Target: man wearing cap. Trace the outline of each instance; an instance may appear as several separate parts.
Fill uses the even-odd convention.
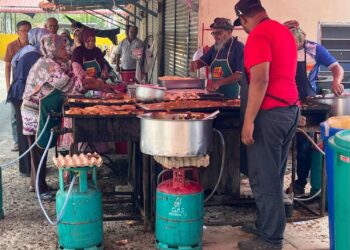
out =
[[[209,26],[212,30],[211,34],[212,34],[215,40],[215,44],[209,49],[209,51],[198,60],[191,62],[190,66],[191,72],[205,66],[210,66],[211,80],[206,88],[210,91],[216,91],[225,95],[225,97],[232,98],[237,98],[239,94],[239,86],[237,82],[241,79],[241,75],[243,68],[243,53],[244,47],[242,43],[237,40],[237,37],[232,37],[233,26],[230,20],[225,18],[215,18],[213,23]]]
[[[306,34],[299,26],[298,22],[294,20],[291,20],[284,23],[285,26],[291,30],[297,44],[298,52],[298,56],[296,80],[300,99],[302,100],[316,95],[317,84],[317,80],[320,66],[322,65],[328,68],[332,72],[333,78],[331,87],[333,92],[336,96],[341,95],[344,90],[343,84],[341,84],[344,75],[344,71],[342,67],[328,51],[326,48],[317,43],[306,40]],[[295,195],[303,195],[305,192],[305,187],[311,166],[311,151],[312,147],[310,142],[301,134],[297,134],[297,174],[298,178],[295,183],[293,189]],[[314,136],[311,132],[310,137]]]
[[[257,235],[259,237],[246,241],[240,241],[238,245],[239,249],[253,250],[258,249],[282,249],[283,234],[285,229],[286,219],[283,201],[283,179],[288,156],[289,147],[295,132],[299,117],[298,94],[295,78],[297,63],[296,45],[293,37],[288,29],[281,24],[269,18],[259,0],[240,0],[235,6],[235,12],[238,18],[233,25],[242,25],[244,30],[249,34],[244,51],[244,67],[248,76],[249,86],[247,103],[242,130],[242,141],[247,147],[248,170],[250,183],[255,199],[257,210],[257,218],[255,223],[247,223],[242,226],[243,230]]]

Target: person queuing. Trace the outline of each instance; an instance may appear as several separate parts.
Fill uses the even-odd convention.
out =
[[[31,68],[40,57],[40,40],[44,35],[49,33],[49,31],[45,29],[41,28],[35,28],[30,30],[28,34],[29,45],[26,46],[19,51],[17,53],[13,58],[11,63],[13,68],[13,80],[7,95],[7,102],[11,102],[11,103],[15,108],[15,114],[17,127],[17,131],[19,144],[19,155],[21,155],[29,148],[27,138],[23,133],[23,129],[21,111],[22,100],[25,87],[28,75]],[[19,168],[30,174],[32,168],[31,163],[31,159],[29,154],[28,154],[19,160]],[[29,188],[30,193],[34,191],[34,181],[32,173],[31,176],[31,184]]]
[[[52,17],[51,17],[47,19],[44,27],[48,30],[53,34],[57,34],[59,27],[58,20],[56,18]]]
[[[74,40],[71,38],[70,33],[68,29],[64,29],[62,33],[59,35],[61,36],[65,39],[66,43],[67,51],[70,53],[68,54],[72,54],[73,49],[72,49],[74,44]]]
[[[31,23],[27,21],[21,21],[16,24],[16,31],[18,35],[18,39],[8,44],[5,55],[4,59],[5,63],[5,78],[6,88],[8,92],[10,88],[11,78],[11,71],[12,69],[11,62],[16,53],[25,46],[28,45],[28,33],[31,28]],[[11,103],[11,119],[12,133],[14,144],[12,151],[17,151],[19,150],[17,130],[16,127],[15,108]],[[24,175],[30,175],[30,173],[25,170],[20,168],[20,173]]]
[[[344,75],[344,71],[342,67],[333,56],[329,53],[327,49],[315,42],[307,40],[305,32],[299,27],[299,22],[292,20],[284,23],[285,26],[291,30],[297,44],[298,54],[296,81],[298,88],[300,100],[303,100],[316,95],[318,73],[321,65],[327,67],[332,72],[333,80],[331,87],[334,94],[337,96],[341,95],[344,90],[344,85],[341,83]],[[294,184],[293,191],[296,196],[305,194],[305,187],[311,166],[311,156],[312,144],[301,134],[297,134],[297,179]],[[309,133],[312,138],[314,133]],[[290,191],[287,188],[287,193]]]
[[[225,18],[215,18],[213,23],[209,26],[212,30],[211,34],[212,34],[215,40],[215,44],[209,49],[209,51],[198,60],[191,62],[189,70],[194,71],[205,66],[210,66],[211,80],[206,88],[210,91],[216,91],[225,95],[225,97],[234,98],[238,98],[239,94],[239,86],[237,82],[241,79],[241,75],[243,68],[243,57],[244,45],[236,39],[238,38],[232,36],[233,26],[230,20]]]
[[[137,39],[138,29],[136,26],[130,26],[128,29],[127,37],[123,40],[120,43],[116,51],[116,71],[119,72],[123,70],[136,70],[136,60],[132,55],[133,48],[134,49],[140,49],[143,47],[143,43],[138,37]]]
[[[73,35],[73,42],[72,51],[73,53],[74,49],[80,46],[81,46],[81,32],[83,30],[79,28],[75,28],[72,33]]]
[[[297,64],[296,44],[290,31],[280,23],[270,19],[259,0],[240,0],[235,6],[235,12],[238,18],[234,23],[235,27],[241,25],[249,35],[244,49],[244,67],[247,73],[249,83],[248,98],[241,135],[242,141],[247,147],[248,171],[249,179],[257,207],[257,218],[255,223],[247,223],[242,226],[242,230],[259,235],[255,239],[238,242],[239,249],[253,250],[258,249],[282,249],[283,234],[285,229],[286,219],[283,198],[283,183],[289,148],[297,126],[300,113],[299,109],[298,92],[295,80],[295,75]]]
[[[23,126],[23,134],[26,135],[30,146],[35,142],[37,132],[39,125],[39,104],[43,99],[48,98],[54,91],[59,91],[65,94],[72,94],[83,93],[88,90],[97,90],[110,91],[110,85],[92,78],[86,79],[81,79],[73,74],[68,63],[70,57],[66,49],[65,39],[55,34],[50,34],[44,36],[41,40],[41,52],[43,56],[39,58],[30,70],[28,76],[23,96],[23,102],[21,111]],[[39,191],[40,195],[43,200],[51,200],[53,197],[52,189],[46,184],[46,166],[47,154],[45,157],[39,177]],[[32,168],[32,177],[36,175],[40,160],[43,156],[44,150],[37,145],[31,150]]]

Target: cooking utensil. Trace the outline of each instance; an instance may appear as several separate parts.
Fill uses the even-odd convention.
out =
[[[154,85],[137,85],[136,92],[136,100],[143,102],[149,102],[158,101],[162,101],[164,98],[166,88],[158,87]]]
[[[160,80],[161,84],[161,86],[163,86],[168,89],[204,89],[205,87],[205,81],[204,79],[194,78],[186,78],[180,79],[182,78],[178,78],[171,80],[167,80],[167,79],[163,77],[159,77],[158,79]]]
[[[198,113],[191,113],[191,120],[184,120],[189,115],[185,113],[177,113],[171,114],[164,112],[156,112],[154,113],[149,113],[137,116],[141,119],[141,126],[140,147],[142,152],[149,155],[181,157],[206,155],[211,150],[212,144],[212,136],[213,118],[205,120],[203,120],[204,114],[198,116],[200,119],[195,118]]]
[[[220,112],[220,110],[216,110],[216,111],[210,114],[203,119],[203,120],[214,119]]]
[[[338,97],[334,97],[316,98],[311,99],[316,102],[329,105],[331,108],[330,112],[330,116],[337,116],[346,115],[350,115],[350,96],[342,96]]]

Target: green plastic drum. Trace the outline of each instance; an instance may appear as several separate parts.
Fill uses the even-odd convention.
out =
[[[103,237],[103,222],[102,199],[101,192],[97,189],[96,180],[96,168],[85,167],[87,168],[78,168],[65,170],[59,169],[60,190],[56,193],[56,211],[58,215],[62,209],[66,197],[68,192],[68,186],[64,186],[63,179],[63,172],[66,171],[79,172],[79,184],[74,186],[71,193],[61,221],[58,225],[58,237],[59,249],[69,250],[72,249],[85,249],[93,250],[102,249]],[[88,182],[87,173],[90,169],[93,173],[91,182]]]
[[[344,130],[335,134],[335,136],[330,138],[328,142],[330,147],[334,150],[334,219],[334,228],[335,250],[350,250],[350,215],[350,187],[349,189],[350,183],[350,130]]]

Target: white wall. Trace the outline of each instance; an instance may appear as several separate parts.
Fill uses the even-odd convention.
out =
[[[318,28],[320,22],[335,23],[350,23],[350,0],[261,0],[263,5],[271,18],[282,22],[293,19],[298,20],[302,28],[307,34],[308,39],[317,41],[318,37]],[[215,17],[225,17],[235,20],[234,5],[239,1],[235,0],[200,0],[199,21],[199,45],[202,45],[202,23],[204,23],[205,28],[209,28],[210,25]],[[208,45],[212,44],[213,40],[209,32],[208,31],[204,33],[204,44]],[[243,31],[235,31],[235,35],[238,35],[241,41],[245,41],[246,36]]]

